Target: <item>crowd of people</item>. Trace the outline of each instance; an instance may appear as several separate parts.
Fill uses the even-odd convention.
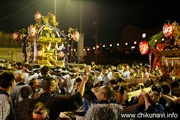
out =
[[[125,64],[119,64],[118,66],[106,65],[95,65],[93,62],[91,65],[81,64],[75,64],[64,67],[54,66],[46,66],[34,65],[26,63],[17,62],[17,63],[11,65],[1,64],[0,69],[0,120],[50,120],[103,120],[135,119],[142,117],[141,118],[147,119],[155,117],[160,114],[159,118],[168,119],[178,118],[179,113],[178,108],[180,105],[180,79],[177,77],[164,76],[160,68],[150,69],[151,66],[147,64],[143,65],[140,65],[136,63],[131,65]],[[151,79],[151,76],[160,77],[160,79],[155,82]],[[144,80],[139,84],[138,80]],[[149,87],[150,91],[144,90]],[[134,95],[135,91],[140,91]],[[129,95],[133,93],[133,97]]]

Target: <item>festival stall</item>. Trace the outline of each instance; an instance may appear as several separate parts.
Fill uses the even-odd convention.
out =
[[[69,48],[70,46],[68,41],[73,40],[77,42],[79,39],[79,32],[75,29],[69,28],[68,32],[69,32],[67,36],[63,31],[58,28],[58,23],[57,23],[55,15],[49,12],[48,12],[47,16],[42,16],[41,13],[37,12],[34,17],[36,22],[35,25],[30,25],[27,30],[27,34],[25,29],[23,29],[19,32],[14,32],[13,37],[14,35],[14,40],[18,40],[20,39],[22,40],[22,44],[24,56],[24,61],[30,63],[42,65],[46,65],[50,66],[57,65],[61,66],[68,65],[68,60]]]

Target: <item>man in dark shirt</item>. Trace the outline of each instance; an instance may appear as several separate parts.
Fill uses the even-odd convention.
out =
[[[99,91],[97,93],[97,98],[99,102],[98,104],[91,104],[91,105],[87,111],[86,115],[85,116],[85,120],[99,120],[103,119],[110,120],[120,120],[122,118],[121,115],[121,114],[128,113],[134,113],[137,109],[137,105],[138,107],[140,103],[139,102],[136,104],[131,106],[125,107],[122,106],[117,104],[110,103],[110,99],[112,98],[113,94],[113,90],[110,86],[106,85],[101,87],[100,87]]]
[[[0,76],[0,88],[1,86],[0,91],[0,120],[16,120],[13,108],[11,99],[9,97],[10,92],[13,87],[14,87],[15,81],[15,77],[13,73],[9,72],[3,72]]]
[[[45,106],[48,110],[49,108],[49,114],[50,120],[56,120],[60,113],[60,112],[67,111],[71,111],[78,108],[80,105],[82,101],[82,97],[84,93],[85,84],[88,78],[85,76],[84,76],[79,89],[77,93],[73,95],[67,96],[52,96],[52,94],[55,90],[56,86],[56,84],[55,80],[51,77],[46,77],[42,82],[43,93],[42,93],[37,101],[38,102],[42,102]]]
[[[137,96],[133,97],[130,102],[130,105],[135,104],[138,99],[143,98],[144,100],[143,104],[138,108],[138,112],[142,112],[153,113],[163,113],[164,111],[164,107],[160,104],[158,103],[160,98],[161,90],[162,89],[158,86],[153,86],[149,95],[147,92],[143,91]]]
[[[16,73],[16,77],[15,79],[16,83],[15,85],[12,89],[10,93],[10,97],[12,100],[14,110],[16,117],[16,119],[20,120],[27,119],[28,119],[29,115],[29,108],[31,104],[33,97],[33,93],[32,89],[29,85],[25,85],[24,82],[24,75],[21,73]]]

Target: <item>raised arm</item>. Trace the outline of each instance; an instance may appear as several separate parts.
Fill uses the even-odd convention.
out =
[[[81,95],[82,97],[84,95],[85,85],[88,79],[88,77],[87,76],[83,76],[83,77],[80,87],[78,91]]]

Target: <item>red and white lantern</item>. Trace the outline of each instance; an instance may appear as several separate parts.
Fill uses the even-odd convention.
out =
[[[171,37],[172,36],[172,32],[173,30],[171,25],[169,24],[165,24],[163,27],[163,33],[166,38]]]
[[[139,43],[139,49],[141,54],[144,55],[148,53],[149,47],[147,42],[145,41],[143,41]]]
[[[64,57],[64,52],[62,51],[59,52],[59,57],[62,58]]]
[[[43,55],[43,51],[41,50],[40,49],[37,53],[37,57],[42,57]]]
[[[31,24],[28,28],[28,34],[30,37],[34,37],[35,35],[35,27],[32,25]]]
[[[74,33],[73,31],[72,39],[77,42],[79,39],[79,33],[80,32],[76,31]]]
[[[35,20],[38,22],[42,21],[41,20],[41,14],[38,12],[36,13],[35,13],[34,17],[35,15]]]
[[[13,39],[16,41],[18,41],[20,37],[20,34],[18,32],[14,32],[13,35]]]

